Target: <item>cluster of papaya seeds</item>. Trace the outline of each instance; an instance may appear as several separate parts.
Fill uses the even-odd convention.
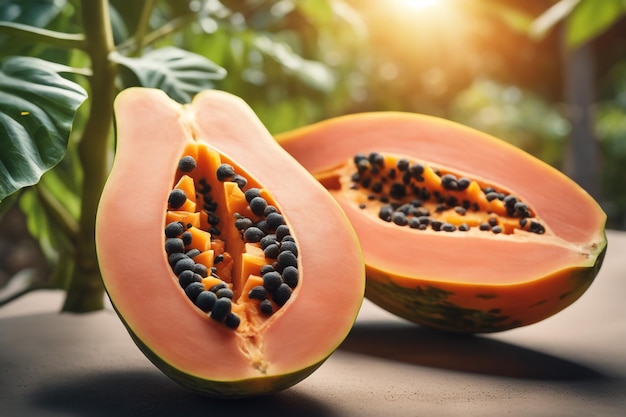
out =
[[[140,350],[166,375],[191,390],[214,397],[227,398],[255,396],[283,390],[301,381],[319,367],[345,339],[358,313],[365,292],[365,269],[359,241],[341,209],[327,191],[276,143],[250,108],[239,98],[219,90],[199,93],[189,105],[179,105],[158,89],[131,88],[123,91],[115,101],[117,144],[115,160],[101,198],[96,221],[96,244],[104,285],[115,310]]]
[[[464,126],[435,117],[397,112],[375,112],[338,117],[279,135],[275,139],[327,188],[345,212],[360,239],[367,270],[366,297],[396,315],[423,325],[458,333],[496,332],[535,323],[555,314],[576,301],[589,287],[599,271],[606,249],[605,225],[606,215],[590,195],[559,171],[508,143]]]

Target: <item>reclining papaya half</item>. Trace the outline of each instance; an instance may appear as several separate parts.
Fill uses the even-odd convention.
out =
[[[323,184],[341,205],[359,236],[366,264],[366,297],[396,315],[427,326],[450,331],[467,333],[500,331],[534,323],[553,315],[578,299],[590,285],[600,269],[607,243],[604,231],[606,216],[595,201],[576,184],[560,172],[510,144],[466,127],[439,118],[398,112],[375,112],[338,117],[279,135],[276,140]]]
[[[117,153],[100,202],[96,226],[96,243],[104,285],[113,305],[137,345],[150,360],[166,374],[188,388],[214,397],[241,397],[274,392],[291,386],[308,376],[338,347],[350,330],[362,301],[365,283],[364,265],[358,239],[340,207],[323,187],[273,140],[251,109],[242,100],[224,92],[208,91],[198,94],[190,105],[181,106],[158,90],[135,88],[124,90],[116,99]]]

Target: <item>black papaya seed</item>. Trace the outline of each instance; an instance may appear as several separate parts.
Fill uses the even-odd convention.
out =
[[[255,197],[250,201],[249,205],[251,210],[254,214],[258,216],[262,216],[264,215],[264,211],[267,206],[267,201],[263,198],[259,196],[260,197]]]
[[[410,164],[408,160],[403,158],[397,160],[396,166],[399,171],[406,171],[409,167]]]
[[[406,188],[405,184],[401,183],[392,183],[390,187],[389,193],[391,198],[398,200],[402,199],[406,194]]]
[[[181,222],[171,222],[166,225],[165,230],[165,234],[167,238],[174,238],[179,236],[184,232],[185,228],[183,223]]]
[[[195,301],[199,294],[205,290],[204,285],[200,282],[192,282],[184,289],[186,294],[191,301],[195,303]]]
[[[191,249],[186,252],[185,251],[185,255],[189,257],[189,258],[193,258],[201,253],[202,252],[198,249],[194,248],[192,249]]]
[[[276,239],[276,235],[274,234],[269,234],[265,236],[259,241],[261,248],[263,250],[272,244],[277,244],[278,242]]]
[[[180,259],[187,257],[189,257],[188,255],[182,252],[175,252],[168,255],[168,259],[169,263],[172,268]]]
[[[288,266],[283,269],[282,274],[282,278],[285,283],[291,288],[295,288],[297,286],[299,278],[298,270],[296,267],[292,266]]]
[[[271,205],[268,204],[265,209],[264,211],[264,215],[267,216],[271,213],[277,213],[278,211],[278,210],[275,206]]]
[[[165,250],[168,255],[179,252],[180,253],[184,252],[184,243],[182,239],[178,238],[167,238],[165,244]]]
[[[233,291],[229,288],[227,287],[225,288],[221,288],[215,292],[216,296],[219,298],[227,298],[232,299],[234,295]]]
[[[274,310],[273,305],[271,301],[267,299],[260,301],[259,307],[261,312],[266,315],[270,315],[272,314]]]
[[[223,322],[228,315],[231,311],[232,307],[232,301],[228,298],[218,298],[215,302],[212,309],[211,313],[211,317],[215,320],[220,321],[218,322]]]
[[[284,219],[282,215],[280,213],[276,212],[271,212],[273,213],[269,213],[266,217],[266,220],[267,226],[269,230],[275,230],[280,226],[284,224]]]
[[[228,288],[228,284],[227,284],[223,281],[222,281],[219,283],[214,285],[209,289],[210,291],[215,293],[221,289]]]
[[[176,263],[173,270],[176,275],[179,276],[182,271],[187,270],[193,270],[195,263],[191,258],[185,257],[187,258],[183,258],[177,262]]]
[[[212,310],[214,305],[217,300],[217,296],[213,292],[204,290],[196,298],[195,302],[196,306],[200,308],[203,312],[208,312]]]
[[[448,223],[444,223],[441,228],[444,231],[449,232],[453,232],[457,230],[457,228],[454,224]]]
[[[441,184],[443,188],[450,190],[457,190],[458,188],[458,183],[457,179],[454,175],[450,174],[446,174],[441,177]]]
[[[236,314],[232,312],[225,317],[224,323],[227,327],[231,329],[235,329],[239,327],[241,321],[240,317]]]
[[[201,282],[202,278],[199,274],[195,273],[191,270],[183,270],[178,276],[180,286],[184,289],[189,285],[194,282]]]
[[[265,300],[267,297],[267,290],[262,286],[255,286],[249,291],[248,296],[251,299]]]
[[[264,233],[264,235],[268,234],[270,232],[269,228],[265,219],[258,221],[254,226],[259,229]]]
[[[262,276],[269,272],[271,272],[275,271],[275,269],[272,265],[266,264],[268,265],[263,265],[260,269],[260,273]]]
[[[385,221],[390,222],[392,219],[393,212],[393,208],[389,205],[384,205],[380,208],[379,213],[379,218]]]
[[[259,228],[255,226],[250,226],[252,227],[247,228],[244,233],[244,237],[247,242],[254,243],[259,242],[265,235],[265,233]]]
[[[465,177],[460,177],[457,182],[458,190],[462,191],[468,188],[471,183],[471,180]]]
[[[264,253],[265,257],[272,259],[276,259],[281,250],[281,248],[278,244],[274,243],[273,243],[269,245],[264,249]]]
[[[202,277],[207,277],[208,275],[208,271],[207,267],[203,264],[199,263],[197,263],[192,267],[193,272],[201,276]]]
[[[235,175],[235,171],[233,167],[229,164],[224,163],[217,167],[216,173],[217,179],[220,181],[225,181],[231,178]]]
[[[251,219],[244,217],[240,217],[235,220],[234,224],[237,230],[243,231],[250,227],[253,223]]]
[[[196,168],[197,164],[195,160],[192,156],[188,155],[186,155],[179,160],[178,169],[183,172],[187,173],[191,172]]]
[[[286,251],[293,253],[297,258],[298,254],[298,249],[296,243],[293,241],[287,240],[283,240],[283,241],[280,246],[280,250],[281,252]]]
[[[392,221],[397,225],[401,226],[405,226],[408,224],[408,220],[406,214],[400,211],[397,211],[392,214]]]
[[[256,197],[260,197],[260,189],[258,188],[252,187],[245,191],[244,194],[245,197],[247,202],[250,203],[252,199]]]
[[[283,283],[277,288],[273,294],[272,298],[275,303],[279,306],[283,306],[287,302],[291,296],[292,290],[287,284]]]
[[[416,217],[412,217],[408,219],[408,224],[410,228],[419,228],[419,227],[421,224],[419,218]]]
[[[278,254],[277,260],[283,269],[284,268],[288,266],[292,266],[297,267],[297,258],[295,254],[291,252],[287,251],[285,251]]]
[[[187,198],[186,194],[183,190],[179,189],[173,189],[170,193],[168,199],[168,205],[172,208],[179,208],[186,202]]]
[[[231,179],[231,181],[235,182],[238,186],[240,189],[244,189],[247,184],[247,179],[241,175],[235,174]]]
[[[290,235],[290,231],[288,226],[284,224],[277,228],[275,232],[276,236],[276,238],[278,241],[282,241],[282,240],[285,236]]]
[[[182,239],[185,246],[187,246],[191,244],[192,242],[192,236],[191,232],[187,231],[181,235],[181,239]]]
[[[438,220],[432,220],[430,223],[431,226],[433,230],[438,231],[440,231],[442,227],[443,224],[444,223]]]
[[[283,282],[281,274],[275,271],[267,273],[263,275],[263,286],[267,291],[271,292],[277,289]]]

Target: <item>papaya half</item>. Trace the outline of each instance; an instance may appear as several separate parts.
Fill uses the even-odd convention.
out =
[[[115,160],[100,201],[96,224],[97,251],[105,288],[115,310],[140,350],[164,373],[184,386],[213,397],[241,397],[270,393],[293,386],[317,369],[346,337],[358,313],[364,293],[365,273],[359,242],[343,211],[319,183],[276,143],[251,109],[240,99],[225,92],[207,91],[198,94],[191,104],[179,105],[157,89],[131,88],[120,93],[115,102],[117,140]]]
[[[398,316],[433,328],[462,333],[495,332],[535,323],[556,313],[572,303],[586,291],[600,269],[607,244],[604,231],[606,216],[594,199],[562,173],[525,152],[501,140],[459,124],[435,117],[399,112],[373,112],[338,117],[278,135],[276,140],[323,184],[341,205],[359,236],[366,264],[366,298]]]

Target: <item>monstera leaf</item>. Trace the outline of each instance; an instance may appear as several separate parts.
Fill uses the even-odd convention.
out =
[[[82,87],[60,76],[56,64],[33,57],[9,57],[0,64],[0,201],[17,190],[30,185],[36,184],[44,173],[53,167],[64,157],[76,110],[87,99],[87,94]]]
[[[163,47],[149,52],[139,58],[116,55],[111,57],[128,71],[122,72],[122,79],[125,87],[138,86],[158,88],[164,91],[172,98],[181,103],[188,103],[197,92],[214,87],[214,81],[223,79],[227,73],[224,69],[203,56],[174,47]]]

